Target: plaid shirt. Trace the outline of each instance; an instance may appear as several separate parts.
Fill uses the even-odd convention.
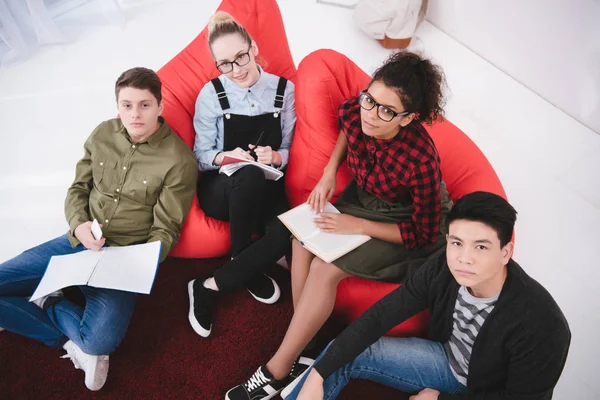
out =
[[[338,117],[340,128],[346,136],[348,143],[347,163],[355,181],[360,188],[382,200],[393,203],[412,199],[414,209],[411,220],[398,223],[405,247],[414,248],[435,243],[438,236],[441,217],[441,203],[440,184],[441,180],[440,159],[432,139],[420,123],[414,122],[401,129],[400,133],[390,140],[375,139],[364,134],[361,129],[360,107],[357,97],[351,97],[339,106]]]

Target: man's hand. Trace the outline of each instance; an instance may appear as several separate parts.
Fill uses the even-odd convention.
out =
[[[105,243],[105,237],[98,240],[95,239],[91,231],[92,222],[88,221],[79,225],[74,232],[75,237],[83,244],[85,248],[95,251],[99,251],[103,247]]]
[[[440,393],[439,391],[433,389],[427,388],[425,388],[417,394],[410,397],[409,400],[437,400]]]
[[[257,162],[268,165],[274,164],[275,165],[281,165],[281,155],[277,151],[273,151],[270,146],[255,146],[249,143],[248,148],[253,149],[257,157]]]
[[[316,370],[312,369],[309,374],[297,398],[299,400],[322,400],[324,396],[323,383],[323,379],[320,375]]]
[[[322,232],[338,234],[362,234],[362,219],[348,214],[338,213],[321,213],[318,218],[313,219],[315,224]]]

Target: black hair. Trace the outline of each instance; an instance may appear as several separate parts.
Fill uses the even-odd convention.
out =
[[[444,74],[441,68],[418,54],[407,51],[400,51],[390,56],[381,67],[376,70],[369,86],[376,81],[381,81],[387,86],[396,90],[406,111],[417,114],[415,120],[430,124],[440,116],[443,116],[443,90],[446,84]]]
[[[465,195],[457,200],[446,219],[447,229],[454,220],[464,220],[480,222],[492,228],[498,235],[500,242],[501,248],[511,241],[513,234],[517,212],[503,197],[489,192],[479,191]]]

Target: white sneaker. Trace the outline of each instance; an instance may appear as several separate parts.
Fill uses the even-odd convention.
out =
[[[104,355],[96,356],[85,353],[73,342],[70,340],[63,345],[63,347],[68,353],[60,358],[70,358],[76,369],[82,369],[85,374],[85,384],[88,389],[92,391],[100,390],[106,382],[109,366],[109,355]]]

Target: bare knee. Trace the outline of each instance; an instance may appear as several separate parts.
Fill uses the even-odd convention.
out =
[[[322,282],[325,284],[333,284],[337,285],[340,281],[348,275],[342,270],[337,267],[332,263],[328,263],[316,257],[312,261],[310,268],[309,276],[311,276],[318,282]]]

